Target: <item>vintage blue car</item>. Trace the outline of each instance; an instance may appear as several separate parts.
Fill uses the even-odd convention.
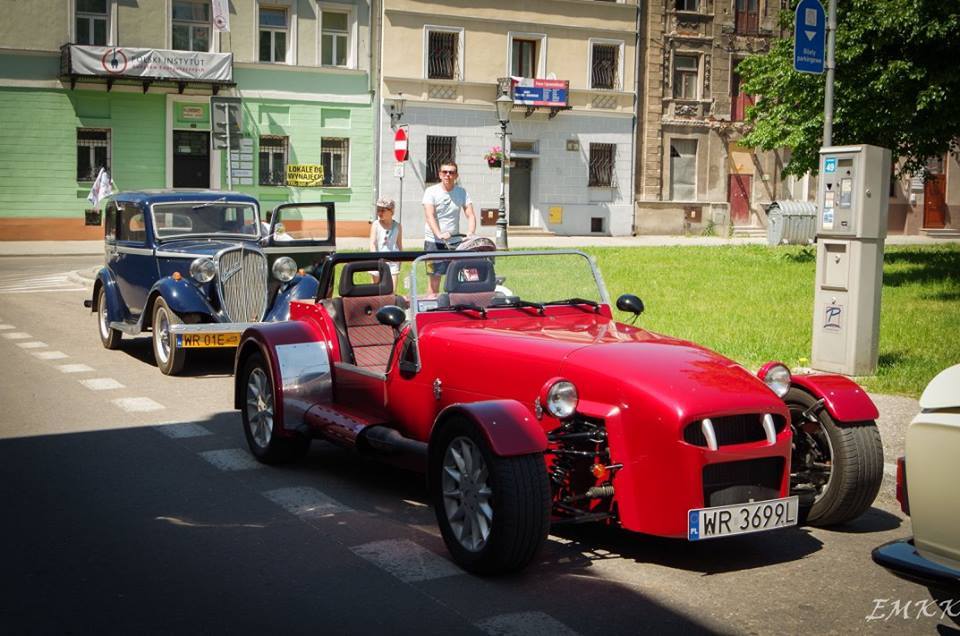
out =
[[[110,350],[118,347],[123,334],[134,336],[151,330],[156,364],[165,375],[175,374],[183,368],[188,348],[235,347],[243,330],[255,322],[287,320],[291,299],[315,299],[319,287],[312,266],[335,247],[335,207],[333,203],[294,203],[277,206],[268,223],[262,220],[258,203],[252,196],[229,192],[160,190],[118,193],[104,205],[105,265],[98,274],[91,299],[84,304],[99,314],[98,326],[101,343]]]

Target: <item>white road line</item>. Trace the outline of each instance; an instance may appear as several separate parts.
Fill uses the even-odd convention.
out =
[[[38,293],[65,292],[76,291],[86,291],[86,287],[59,287],[55,288],[33,289],[0,289],[0,294],[15,294]]]
[[[263,468],[264,465],[258,462],[246,451],[239,449],[224,449],[220,450],[208,451],[199,453],[201,457],[219,469],[226,471],[234,471],[258,469]]]
[[[161,404],[149,398],[141,397],[135,397],[133,398],[121,398],[112,400],[112,403],[127,412],[149,412],[163,410],[165,407]]]
[[[0,331],[12,330],[17,328],[13,325],[7,324],[0,324]]]
[[[299,517],[315,518],[332,516],[339,513],[352,512],[352,509],[344,505],[320,491],[309,487],[292,487],[273,490],[262,493],[266,498],[279,505],[290,513]]]
[[[36,352],[32,354],[40,359],[47,360],[62,359],[70,357],[63,352],[57,351],[45,351],[43,352]]]
[[[48,346],[46,343],[38,341],[34,341],[30,342],[23,342],[15,343],[20,347],[26,349],[30,349],[45,348]]]
[[[4,338],[13,340],[22,339],[28,339],[32,337],[30,334],[23,332],[14,332],[10,333],[6,333],[2,334]]]
[[[350,548],[354,553],[388,572],[404,582],[418,582],[463,574],[463,571],[442,557],[409,540],[384,540],[355,546]]]
[[[177,423],[173,424],[166,424],[152,427],[157,431],[166,436],[174,439],[199,437],[212,435],[211,431],[195,423]]]
[[[80,380],[81,384],[90,389],[96,391],[124,388],[124,385],[112,378],[92,378]]]
[[[474,625],[491,636],[576,636],[577,632],[543,612],[534,611],[503,614],[479,621]]]
[[[55,367],[59,370],[64,373],[77,373],[90,372],[94,370],[93,368],[87,365],[83,364],[68,364],[66,365],[62,365]]]
[[[40,276],[19,275],[0,280],[0,294],[19,293],[36,293],[70,291],[86,291],[85,287],[76,285],[78,284],[70,279],[70,272],[59,273]]]

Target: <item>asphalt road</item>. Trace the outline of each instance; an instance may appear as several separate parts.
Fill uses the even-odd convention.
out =
[[[268,468],[253,462],[247,454],[237,412],[232,410],[231,355],[224,351],[191,357],[187,377],[163,377],[153,364],[149,339],[124,340],[121,351],[106,351],[98,343],[95,316],[81,306],[88,293],[66,273],[96,265],[96,257],[0,258],[0,518],[0,633],[344,633],[629,634],[643,632],[796,633],[956,633],[926,602],[927,590],[894,577],[870,561],[872,547],[912,532],[892,498],[889,480],[874,508],[853,524],[834,530],[802,528],[695,544],[652,538],[603,527],[564,528],[552,535],[538,562],[516,576],[483,579],[462,573],[447,559],[420,476],[369,462],[325,443],[315,443],[307,460],[292,467]],[[888,463],[900,454],[908,402],[892,401],[881,426]]]

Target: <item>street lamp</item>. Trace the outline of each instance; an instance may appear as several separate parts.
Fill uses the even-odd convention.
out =
[[[501,163],[501,175],[498,217],[496,224],[496,249],[508,249],[506,208],[505,201],[505,188],[506,166],[509,156],[506,141],[506,130],[514,103],[507,90],[502,90],[495,102],[497,113],[497,117],[501,127],[501,148],[503,156]]]
[[[401,91],[390,106],[390,113],[389,113],[391,125],[391,129],[396,129],[399,121],[402,117],[404,113],[405,100]]]

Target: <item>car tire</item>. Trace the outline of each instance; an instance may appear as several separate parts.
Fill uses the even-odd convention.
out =
[[[98,331],[103,347],[109,350],[113,350],[118,348],[123,334],[119,331],[110,327],[107,311],[107,303],[105,287],[101,287],[98,292],[97,299]]]
[[[814,487],[815,494],[812,502],[800,500],[800,522],[815,526],[830,526],[849,522],[864,513],[875,500],[883,479],[883,450],[879,431],[874,421],[845,422],[839,426],[824,407],[815,411],[816,421],[806,420],[801,414],[816,404],[817,399],[805,391],[794,387],[789,390],[784,399],[791,413],[791,425],[794,433],[791,484],[799,477],[806,483],[816,482],[820,488]],[[825,475],[826,470],[817,466],[829,465],[829,473]],[[818,479],[805,479],[814,474]]]
[[[476,574],[501,574],[521,569],[534,558],[545,541],[549,528],[551,492],[546,469],[542,453],[501,458],[494,453],[482,433],[469,420],[457,419],[446,424],[432,443],[436,443],[436,452],[431,454],[429,475],[433,505],[444,541],[454,560],[463,569]]]
[[[162,297],[158,297],[155,303],[152,322],[154,355],[158,367],[164,375],[174,375],[183,369],[186,356],[186,351],[177,348],[169,328],[173,325],[182,323],[179,318],[169,307]]]
[[[266,464],[275,464],[287,462],[302,458],[309,449],[311,439],[302,436],[284,437],[276,435],[275,409],[276,397],[271,372],[261,353],[254,353],[245,360],[238,380],[243,391],[241,410],[244,433],[250,450],[257,460]]]

